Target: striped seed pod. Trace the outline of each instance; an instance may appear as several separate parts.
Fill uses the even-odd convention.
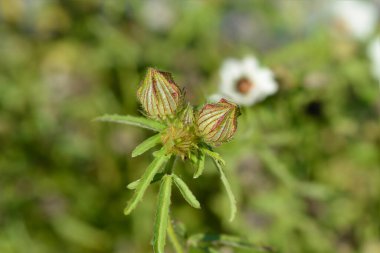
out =
[[[199,112],[196,118],[197,122],[197,127],[198,135],[203,138],[203,141],[212,146],[217,146],[221,144],[229,141],[233,136],[236,131],[237,127],[237,118],[240,114],[239,107],[235,104],[226,100],[227,99],[222,99],[216,103],[206,104]]]
[[[160,71],[153,68],[148,68],[147,73],[137,93],[137,97],[141,104],[148,117],[155,119],[163,120],[170,116],[174,116],[178,108],[181,104],[182,100],[182,96],[180,88],[176,84],[173,79],[171,74],[167,72]]]

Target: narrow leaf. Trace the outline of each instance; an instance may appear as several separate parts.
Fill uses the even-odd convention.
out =
[[[205,167],[205,153],[201,151],[200,150],[198,157],[196,166],[197,166],[196,170],[193,176],[193,178],[197,178],[202,175],[203,172]]]
[[[152,163],[147,168],[142,176],[134,194],[132,198],[128,203],[126,208],[124,209],[124,213],[125,215],[129,215],[133,209],[137,206],[138,203],[142,198],[147,188],[151,182],[157,172],[162,166],[162,165],[168,161],[169,157],[170,156],[162,156],[154,159]]]
[[[188,239],[188,244],[192,247],[201,248],[203,247],[222,246],[232,247],[238,249],[249,249],[254,251],[255,252],[274,252],[271,247],[258,244],[252,242],[243,237],[239,237],[230,235],[222,234],[197,234],[191,235]]]
[[[132,152],[132,157],[135,157],[140,155],[144,153],[150,149],[157,145],[161,142],[161,136],[162,135],[158,134],[147,139],[137,146]]]
[[[216,161],[220,163],[224,166],[225,164],[225,162],[218,153],[215,152],[210,150],[207,148],[201,148],[202,151],[206,154],[212,158]]]
[[[132,190],[136,189],[139,183],[140,183],[140,179],[138,179],[128,184],[127,187],[128,189]]]
[[[143,128],[149,129],[158,132],[164,129],[166,127],[164,125],[156,121],[141,117],[132,116],[128,115],[105,115],[95,119],[96,121],[109,122],[119,123],[124,124],[136,126]]]
[[[160,189],[159,191],[158,204],[155,220],[154,231],[153,244],[153,248],[155,253],[164,253],[164,251],[166,240],[166,234],[168,226],[169,218],[169,210],[171,193],[172,181],[172,175],[165,175],[162,179]]]
[[[229,199],[230,211],[230,216],[229,221],[231,222],[235,218],[236,210],[237,212],[236,204],[236,200],[232,191],[229,183],[227,178],[226,177],[222,167],[220,163],[215,159],[214,158],[214,162],[220,174],[221,179],[227,193],[228,199]]]
[[[173,174],[173,177],[175,185],[176,185],[184,198],[191,206],[198,209],[200,208],[200,204],[199,202],[186,184],[182,179],[177,176],[178,175]]]
[[[140,179],[138,179],[134,181],[127,185],[127,188],[131,190],[132,190],[136,189],[139,183],[140,183]],[[166,174],[164,173],[157,173],[154,177],[152,181],[149,183],[152,184],[156,182],[161,180],[161,178]]]

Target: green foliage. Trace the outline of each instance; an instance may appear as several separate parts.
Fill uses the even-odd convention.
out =
[[[130,125],[136,126],[148,129],[154,131],[158,131],[163,130],[165,126],[160,123],[156,121],[141,117],[136,117],[128,115],[105,115],[100,117],[96,118],[97,121],[110,122],[111,122]]]
[[[140,155],[144,153],[150,149],[161,143],[161,136],[162,135],[158,134],[147,139],[137,146],[132,152],[132,157],[135,157]]]
[[[195,164],[196,168],[195,172],[193,176],[193,178],[197,178],[202,175],[203,172],[205,167],[205,159],[206,157],[205,152],[200,151],[196,157],[193,159],[196,159],[192,162]]]
[[[200,208],[200,204],[199,202],[186,184],[181,178],[174,174],[173,175],[174,182],[180,191],[185,200],[193,207],[198,209]]]
[[[154,229],[153,248],[155,253],[164,253],[164,250],[166,242],[166,235],[168,226],[169,218],[169,207],[171,202],[170,197],[171,199],[172,181],[172,175],[165,175],[162,180],[158,197],[157,213],[156,213]]]
[[[239,237],[229,235],[221,234],[194,234],[188,238],[188,243],[191,247],[212,250],[216,250],[212,248],[227,246],[236,249],[245,249],[250,251],[248,252],[276,252],[269,247],[262,245],[255,244],[246,239]]]
[[[152,181],[154,177],[161,167],[169,160],[170,156],[163,156],[155,158],[155,159],[145,171],[141,178],[140,179],[139,183],[136,188],[135,192],[132,198],[128,203],[125,209],[124,208],[124,213],[125,215],[129,215],[141,200],[147,188]]]
[[[132,190],[136,189],[139,184],[141,180],[142,179],[138,179],[128,184],[127,187],[128,189]],[[159,173],[155,174],[155,177],[154,175],[153,179],[150,184],[152,184],[156,182],[160,181],[163,176],[166,175],[166,172],[162,172],[164,173]],[[170,159],[169,162],[165,165],[167,166],[165,167],[170,166]]]
[[[214,158],[214,163],[217,168],[220,175],[221,180],[225,189],[226,190],[229,202],[230,212],[229,220],[232,221],[234,220],[236,213],[237,209],[236,204],[236,200],[229,183],[227,177],[226,177],[221,164],[220,164],[219,160],[218,160]]]

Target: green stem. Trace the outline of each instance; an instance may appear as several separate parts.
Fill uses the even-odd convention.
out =
[[[175,231],[173,227],[172,222],[170,217],[169,215],[169,220],[168,224],[167,231],[170,241],[171,242],[176,253],[185,253],[184,249],[182,247],[180,240],[179,240]],[[172,174],[173,172],[174,165],[177,158],[177,156],[172,156],[166,166],[165,171],[168,174]]]
[[[167,230],[169,238],[171,242],[176,253],[183,253],[186,251],[184,251],[180,242],[173,227],[170,217],[169,218],[168,226]]]

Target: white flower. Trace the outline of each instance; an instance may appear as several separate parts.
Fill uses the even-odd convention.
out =
[[[141,14],[144,22],[149,28],[155,31],[165,31],[169,29],[174,24],[175,20],[175,14],[173,9],[171,6],[169,1],[163,0],[149,0],[143,2],[142,10]]]
[[[368,1],[358,0],[341,0],[337,1],[334,1],[331,7],[332,15],[333,15],[336,27],[337,28],[359,40],[363,40],[369,37],[374,31],[376,27],[377,23],[379,19],[379,14],[376,7],[378,7],[373,3]]]
[[[227,59],[224,63],[220,71],[221,82],[219,88],[219,93],[213,95],[208,99],[215,101],[223,97],[233,101],[238,104],[248,106],[260,101],[268,96],[273,94],[278,90],[278,86],[274,79],[272,71],[267,68],[261,67],[256,59],[252,57],[247,57],[242,60],[231,59]]]
[[[372,70],[374,77],[378,79],[380,83],[380,36],[379,36],[369,45],[368,50],[368,55],[371,61],[372,65]]]

